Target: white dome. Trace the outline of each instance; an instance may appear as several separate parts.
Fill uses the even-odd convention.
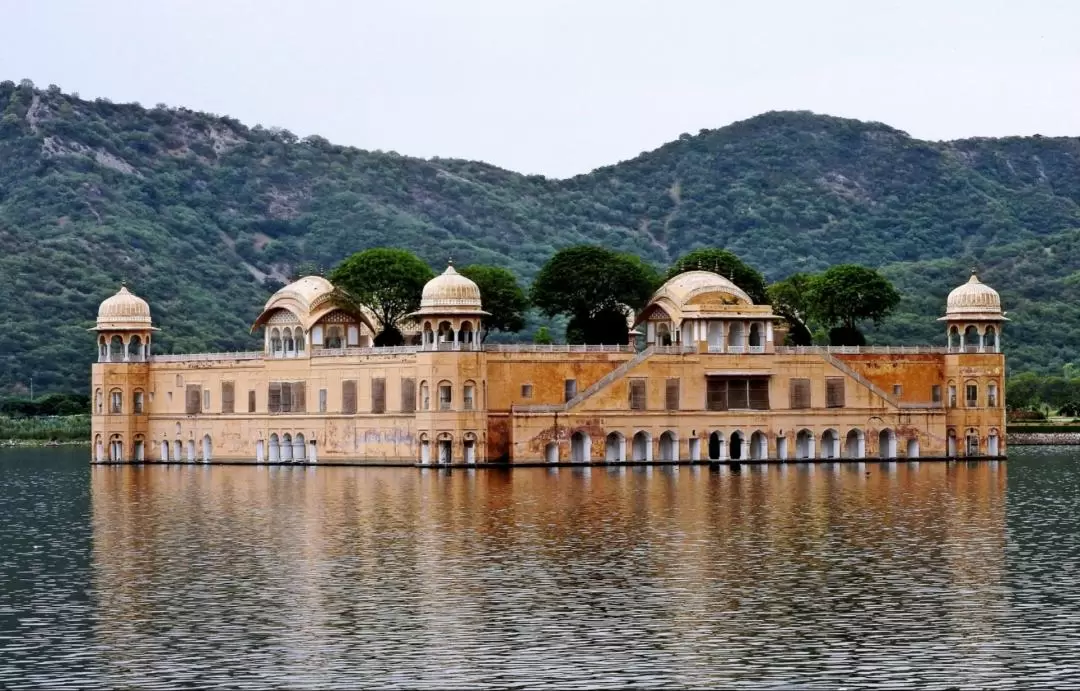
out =
[[[423,289],[419,311],[415,315],[466,313],[482,313],[481,293],[476,283],[458,273],[451,264],[443,273],[427,282]]]
[[[1003,316],[999,294],[994,289],[980,281],[974,270],[967,282],[951,291],[947,299],[946,317],[951,318],[975,317],[988,318],[999,318]]]
[[[103,301],[99,306],[97,321],[97,330],[138,330],[151,328],[151,312],[147,302],[130,292],[124,284],[117,293]]]

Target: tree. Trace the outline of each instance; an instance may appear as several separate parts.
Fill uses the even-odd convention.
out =
[[[767,290],[767,298],[775,313],[783,316],[789,325],[788,339],[791,345],[804,346],[812,345],[813,337],[808,323],[811,309],[810,292],[814,277],[805,273],[796,273],[783,280],[770,285]]]
[[[729,250],[717,248],[704,248],[694,250],[682,256],[669,269],[667,279],[688,271],[698,270],[709,271],[727,278],[748,294],[755,304],[767,303],[767,294],[764,276]]]
[[[533,343],[540,345],[548,345],[553,343],[549,328],[546,326],[541,326],[536,331],[533,338]]]
[[[899,304],[900,296],[891,283],[876,270],[853,264],[832,266],[810,282],[809,300],[811,317],[830,327],[841,327],[830,331],[831,338],[834,333],[846,340],[860,340],[853,335],[858,331],[858,322],[871,319],[875,324],[879,324]],[[836,345],[859,343],[834,343]]]
[[[480,291],[484,310],[491,313],[484,321],[485,328],[484,339],[489,330],[498,330],[504,332],[519,332],[525,325],[524,314],[528,307],[528,300],[513,273],[502,267],[483,265],[469,265],[458,272],[476,283]]]
[[[563,313],[570,317],[573,328],[568,324],[567,335],[569,341],[572,333],[579,339],[587,339],[585,343],[626,343],[626,327],[624,315],[619,322],[613,315],[622,315],[624,306],[636,310],[644,305],[657,285],[658,279],[656,272],[638,257],[619,253],[602,247],[581,245],[557,251],[541,269],[534,281],[531,292],[532,303],[550,318]],[[590,320],[598,320],[598,325],[589,325]]]
[[[566,334],[568,343],[604,344],[615,345],[627,344],[629,340],[629,328],[626,314],[620,309],[606,309],[588,317],[573,316],[567,324]]]
[[[1042,377],[1033,372],[1023,372],[1009,379],[1007,385],[1008,396],[1007,405],[1010,410],[1037,410],[1041,404],[1040,391]]]
[[[398,328],[400,321],[410,313],[418,309],[424,285],[435,276],[429,266],[409,251],[395,248],[372,248],[351,255],[334,268],[328,277],[337,290],[336,300],[342,305],[355,311],[365,305],[375,314],[380,332],[375,339],[375,345],[400,345],[404,340]]]

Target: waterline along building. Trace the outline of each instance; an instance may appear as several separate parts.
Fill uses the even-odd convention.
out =
[[[885,458],[1004,457],[1004,358],[999,349],[1004,316],[999,295],[975,276],[949,294],[943,324],[944,346],[784,347],[782,320],[723,276],[694,270],[668,279],[639,314],[629,316],[636,345],[512,345],[483,343],[485,312],[478,286],[449,267],[425,286],[420,307],[403,326],[410,346],[373,347],[378,326],[370,309],[342,307],[326,278],[305,277],[275,292],[253,323],[265,343],[260,352],[154,355],[154,328],[148,303],[124,287],[100,304],[97,322],[98,361],[92,365],[92,457],[95,462],[197,462],[396,464],[479,464],[740,461]]]

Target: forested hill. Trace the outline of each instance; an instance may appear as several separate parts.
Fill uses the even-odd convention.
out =
[[[33,376],[37,390],[84,390],[95,350],[90,334],[97,304],[125,279],[151,303],[160,332],[158,352],[251,348],[248,326],[266,297],[292,274],[332,266],[352,251],[379,245],[406,246],[440,269],[446,259],[507,265],[526,282],[557,247],[592,242],[638,253],[661,266],[697,246],[727,246],[775,280],[792,272],[852,261],[883,267],[907,296],[900,313],[871,337],[892,342],[938,342],[943,296],[977,264],[985,281],[999,288],[1014,320],[1005,334],[1013,367],[1056,369],[1074,357],[1065,345],[1080,341],[1080,139],[1053,138],[978,139],[944,143],[919,141],[889,126],[799,112],[769,113],[721,128],[685,136],[640,157],[566,180],[525,176],[473,161],[416,158],[336,146],[317,136],[299,140],[287,131],[245,126],[233,119],[178,109],[84,101],[54,87],[0,83],[0,363],[0,392],[14,390]]]

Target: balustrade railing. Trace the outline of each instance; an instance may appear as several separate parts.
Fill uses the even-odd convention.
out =
[[[150,356],[149,361],[157,363],[172,362],[230,361],[241,361],[260,360],[264,358],[264,353],[255,351],[247,352],[228,352],[181,354],[157,354]]]
[[[482,349],[487,352],[499,352],[516,353],[520,352],[539,353],[635,353],[637,349],[631,345],[589,345],[567,344],[485,344]]]

